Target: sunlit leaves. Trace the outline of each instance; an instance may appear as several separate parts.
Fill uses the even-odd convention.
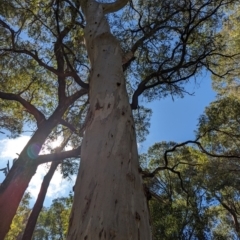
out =
[[[235,4],[232,8],[228,16],[226,16],[223,29],[218,34],[219,39],[217,42],[221,41],[225,42],[226,46],[222,51],[222,54],[228,56],[224,61],[224,59],[213,56],[214,62],[214,67],[213,84],[213,88],[218,92],[220,96],[227,96],[233,94],[237,99],[239,96],[239,88],[240,82],[239,77],[240,71],[239,73],[240,45],[240,34],[239,14],[240,10],[239,6]],[[223,76],[225,77],[218,77]]]
[[[230,97],[223,98],[215,101],[211,103],[209,107],[206,107],[205,114],[200,117],[199,130],[200,134],[204,135],[203,142],[204,140],[206,144],[210,148],[212,152],[219,153],[225,153],[229,155],[238,154],[240,142],[239,143],[240,129],[240,118],[239,111],[240,103],[238,99],[233,96],[228,96]]]
[[[67,198],[59,198],[54,200],[49,208],[44,208],[40,214],[34,233],[33,238],[37,240],[37,239],[41,240],[42,239],[65,239],[67,234],[68,226],[69,222],[68,221],[72,204],[72,197],[71,195]]]

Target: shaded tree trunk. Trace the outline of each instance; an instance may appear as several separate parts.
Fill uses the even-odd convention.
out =
[[[53,162],[48,172],[45,176],[42,183],[38,197],[36,201],[29,217],[28,220],[27,224],[22,237],[22,240],[31,240],[36,224],[38,217],[43,206],[43,202],[44,202],[48,187],[56,169],[59,164],[59,162]]]
[[[75,187],[75,192],[73,206],[69,224],[68,239],[116,239],[151,240],[151,234],[149,220],[149,215],[146,198],[144,194],[141,176],[138,171],[139,164],[134,124],[122,69],[122,59],[121,48],[117,40],[111,35],[108,24],[104,16],[102,5],[92,1],[85,1],[82,7],[87,21],[87,25],[85,29],[85,37],[88,53],[92,67],[90,77],[90,107],[88,115],[89,117],[82,146],[80,169],[78,175]]]

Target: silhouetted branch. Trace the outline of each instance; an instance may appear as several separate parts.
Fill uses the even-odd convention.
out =
[[[68,128],[73,132],[76,132],[77,131],[75,127],[70,123],[63,119],[61,119],[59,123],[60,124],[67,127]]]
[[[36,120],[38,125],[44,121],[46,120],[44,114],[40,111],[33,105],[24,99],[19,95],[10,93],[0,92],[0,97],[1,99],[17,101],[18,102],[31,114],[33,115]]]
[[[81,153],[81,147],[77,147],[79,148],[67,151],[61,152],[57,152],[52,154],[40,155],[35,160],[37,165],[43,164],[44,163],[57,161],[61,161],[67,158],[79,158]]]

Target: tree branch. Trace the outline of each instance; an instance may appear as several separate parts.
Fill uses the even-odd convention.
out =
[[[39,66],[41,66],[57,75],[61,75],[56,69],[48,65],[41,60],[38,56],[37,52],[35,50],[35,53],[32,52],[28,50],[24,49],[20,49],[6,48],[0,48],[0,51],[12,52],[16,53],[20,53],[25,54],[31,57],[36,61],[38,62]]]
[[[56,152],[52,154],[43,155],[39,155],[36,160],[36,164],[39,165],[44,163],[57,161],[61,161],[67,158],[78,158],[80,156],[81,152],[81,146],[76,149],[71,150],[62,152]]]
[[[84,89],[81,89],[78,91],[74,93],[74,94],[67,98],[67,101],[69,102],[69,106],[70,105],[73,103],[79,98],[87,94],[88,92],[88,90],[83,88]]]
[[[240,231],[240,226],[238,220],[237,214],[235,210],[230,207],[226,204],[215,194],[214,196],[227,211],[232,215],[234,222],[236,231],[239,233]]]
[[[67,127],[68,128],[73,132],[76,132],[77,131],[75,127],[71,124],[70,123],[63,119],[61,119],[59,123],[60,124]]]
[[[20,103],[29,113],[33,115],[37,122],[38,127],[40,124],[41,123],[46,120],[46,119],[43,113],[40,111],[33,105],[24,99],[19,95],[14,94],[10,93],[8,93],[0,92],[0,98],[2,99],[16,101]]]
[[[81,79],[75,71],[74,69],[73,71],[66,73],[65,72],[65,76],[69,76],[73,78],[78,85],[87,90],[88,88],[89,90],[89,84],[82,81]]]

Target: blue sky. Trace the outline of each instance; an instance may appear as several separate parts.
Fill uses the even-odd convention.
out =
[[[198,119],[203,112],[206,106],[215,99],[216,93],[212,90],[211,83],[211,79],[209,74],[203,74],[197,78],[196,84],[194,80],[187,84],[186,90],[190,93],[194,93],[194,97],[186,94],[183,98],[175,98],[173,102],[171,96],[164,99],[156,100],[153,102],[145,104],[147,107],[152,108],[153,112],[150,129],[150,133],[147,137],[146,141],[142,145],[140,150],[144,152],[152,145],[156,142],[165,141],[170,141],[181,142],[189,140],[194,140],[195,136],[194,131],[197,129]]]

